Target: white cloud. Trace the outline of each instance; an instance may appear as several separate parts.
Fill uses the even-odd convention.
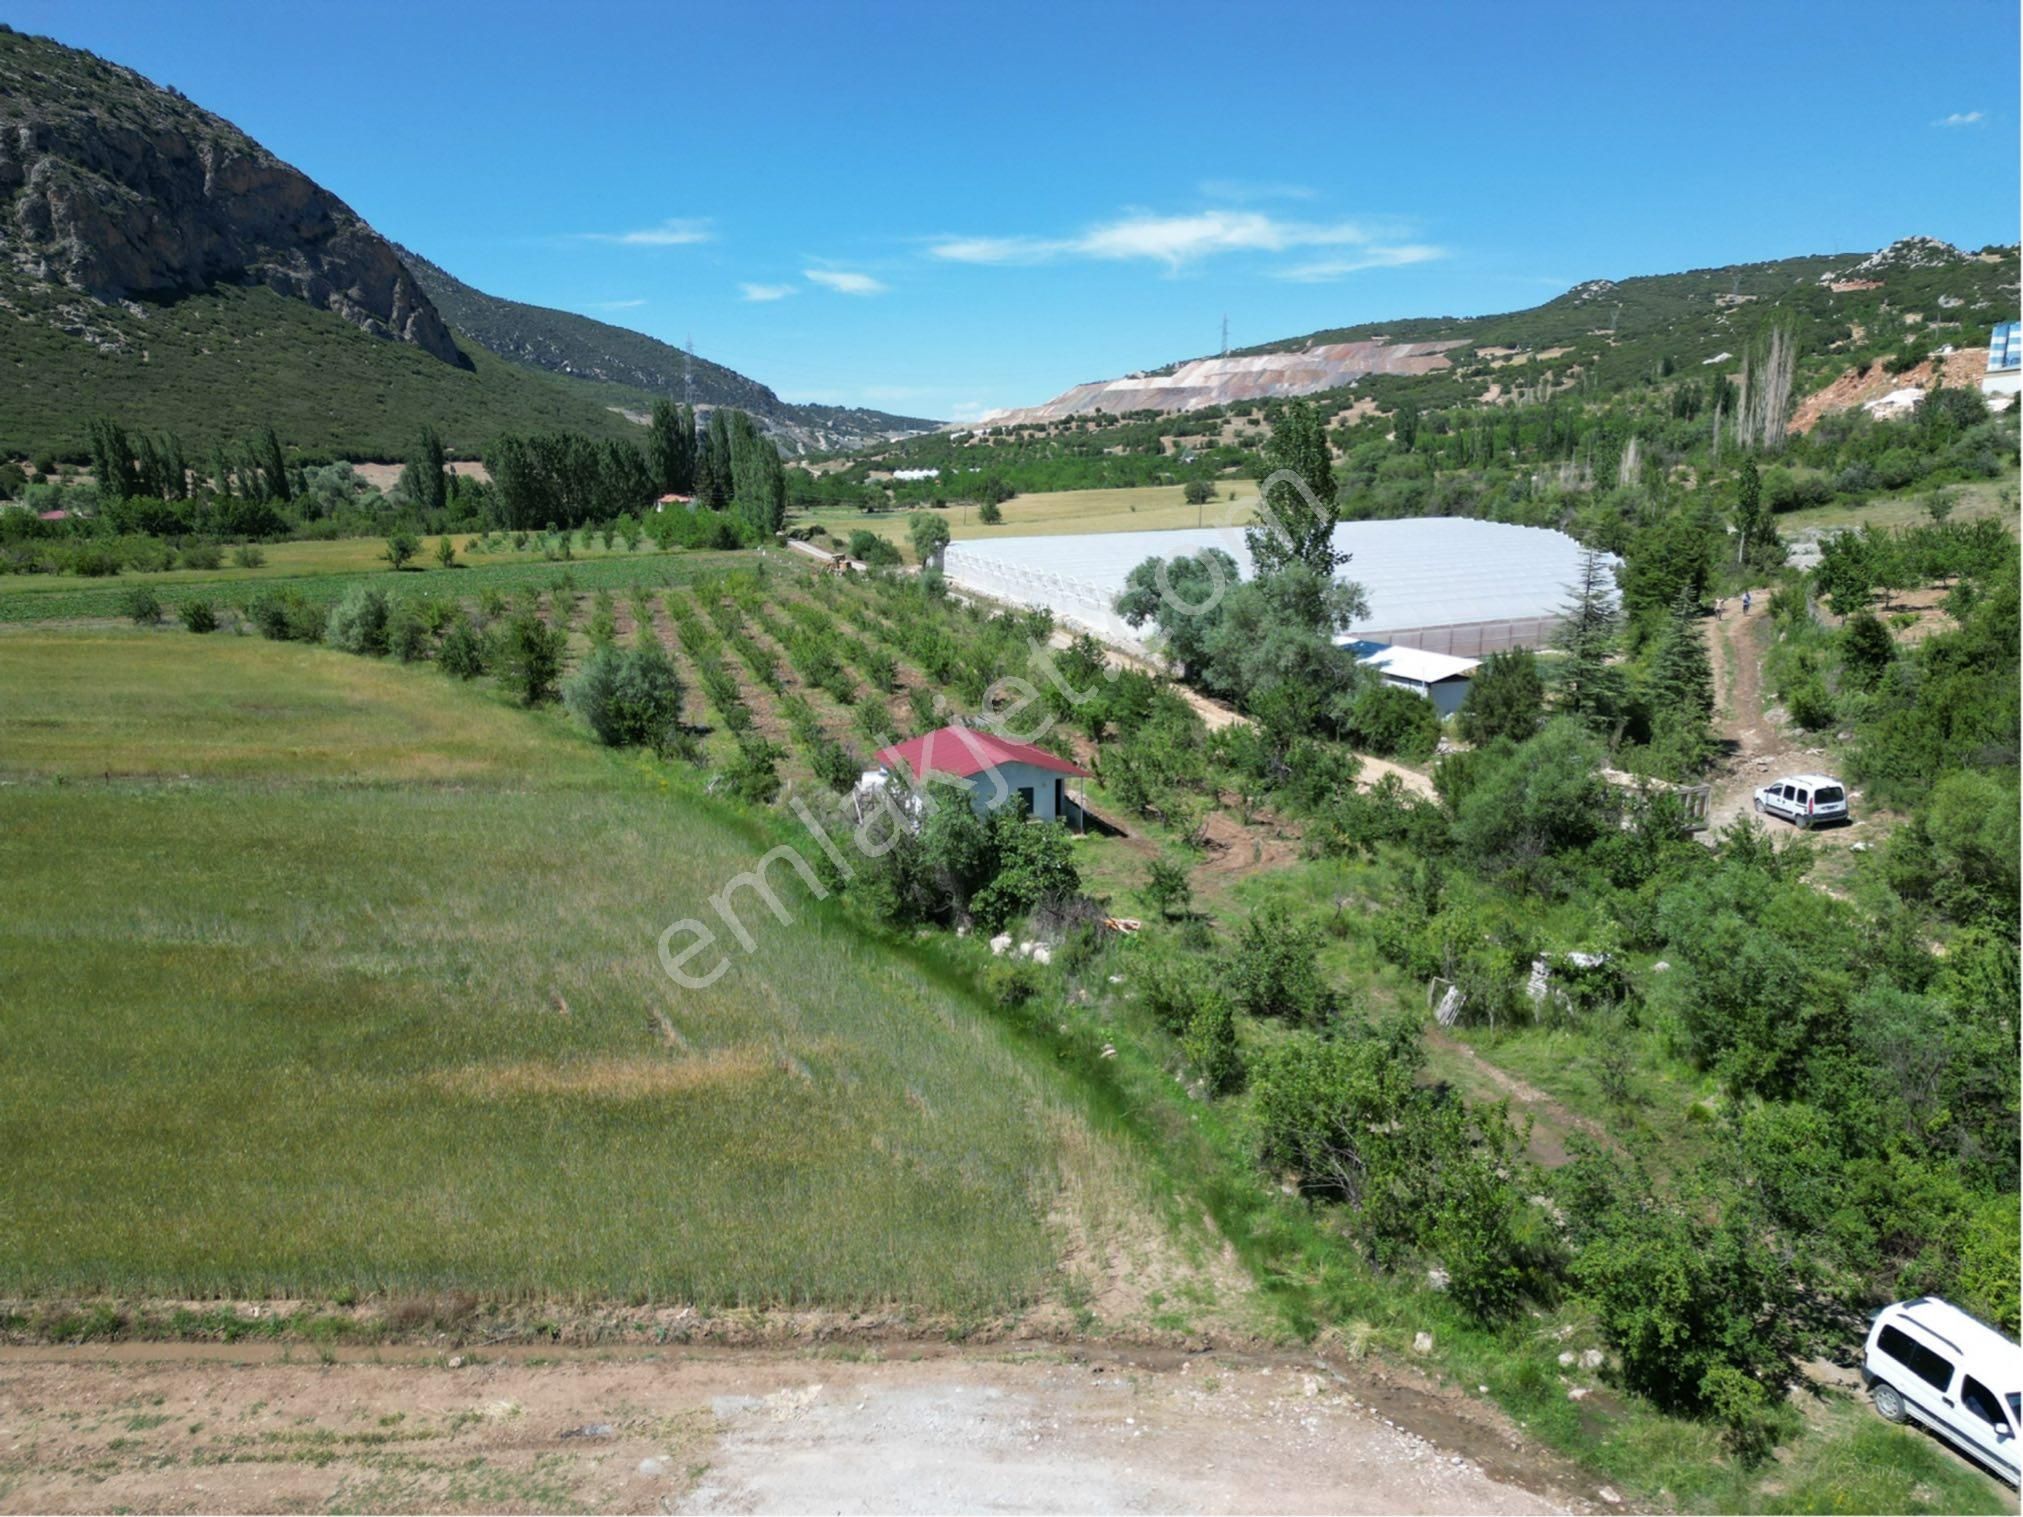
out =
[[[1967,112],[1955,112],[1935,121],[1933,125],[1946,128],[1980,125],[1984,120],[1983,112],[1976,110]]]
[[[617,233],[579,233],[583,240],[624,246],[658,247],[690,245],[713,240],[714,233],[709,220],[672,218],[652,227]]]
[[[626,299],[586,303],[586,309],[606,311],[618,311],[634,309],[644,306],[648,303],[644,298]]]
[[[1446,257],[1445,249],[1420,243],[1394,246],[1367,246],[1355,253],[1339,258],[1321,259],[1274,271],[1274,277],[1295,282],[1324,282],[1369,269],[1407,266]]]
[[[791,284],[740,283],[741,298],[749,302],[769,302],[783,299],[798,293],[798,287]]]
[[[1382,251],[1371,246],[1378,231],[1355,222],[1317,223],[1285,220],[1255,211],[1212,210],[1186,215],[1132,214],[1091,228],[1077,237],[1058,239],[1027,237],[949,237],[932,244],[930,254],[943,260],[976,264],[1031,264],[1072,257],[1111,261],[1152,261],[1174,270],[1199,259],[1234,252],[1280,253],[1303,248],[1366,248],[1362,256],[1376,258]],[[1383,261],[1415,261],[1438,253],[1420,247],[1418,257]]]
[[[889,288],[880,281],[864,273],[824,269],[808,269],[803,271],[805,278],[811,282],[837,293],[855,296],[868,296],[883,293]]]

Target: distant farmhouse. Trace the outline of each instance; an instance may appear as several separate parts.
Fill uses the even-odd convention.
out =
[[[1044,821],[1080,821],[1082,807],[1066,790],[1069,778],[1088,778],[1090,771],[1036,746],[1005,739],[984,731],[947,725],[920,737],[882,749],[875,758],[881,769],[865,776],[864,783],[881,783],[895,772],[910,781],[918,792],[930,795],[957,785],[967,789],[974,810],[983,815],[1017,799],[1033,819]]]
[[[1987,395],[2017,396],[2023,390],[2023,322],[2013,320],[1997,324],[1992,332],[1987,369],[1980,388]]]
[[[1361,665],[1372,670],[1383,684],[1407,690],[1432,702],[1442,720],[1454,715],[1466,699],[1479,660],[1367,640],[1351,640],[1345,635],[1335,638],[1336,645],[1347,649]]]

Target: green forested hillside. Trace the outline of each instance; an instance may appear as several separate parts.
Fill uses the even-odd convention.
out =
[[[199,455],[215,443],[235,444],[269,424],[307,456],[399,459],[411,448],[417,423],[432,420],[451,449],[474,456],[501,431],[570,428],[606,437],[644,435],[613,407],[639,408],[636,392],[532,372],[467,343],[472,369],[457,369],[412,346],[372,336],[332,315],[262,287],[228,286],[158,304],[92,305],[86,321],[70,318],[82,301],[70,291],[7,280],[0,291],[13,313],[0,312],[0,454],[85,457],[88,422],[105,413],[138,430],[175,432]]]

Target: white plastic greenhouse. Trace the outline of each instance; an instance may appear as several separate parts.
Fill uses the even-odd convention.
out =
[[[1561,532],[1462,518],[1418,518],[1338,524],[1333,533],[1337,550],[1352,555],[1337,576],[1363,586],[1371,614],[1350,630],[1352,636],[1465,657],[1549,642],[1578,571],[1582,546]],[[1215,547],[1230,554],[1246,578],[1252,570],[1241,527],[992,538],[952,543],[945,554],[945,576],[958,588],[1010,603],[1050,608],[1059,622],[1140,653],[1152,628],[1132,629],[1113,609],[1130,571],[1149,557],[1175,558]]]

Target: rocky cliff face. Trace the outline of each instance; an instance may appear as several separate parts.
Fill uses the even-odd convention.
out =
[[[412,344],[447,363],[469,368],[442,318],[391,247],[348,206],[221,119],[134,73],[85,53],[0,27],[0,256],[25,278],[64,285],[105,301],[137,296],[170,297],[225,283],[258,282],[336,314],[375,335]]]

